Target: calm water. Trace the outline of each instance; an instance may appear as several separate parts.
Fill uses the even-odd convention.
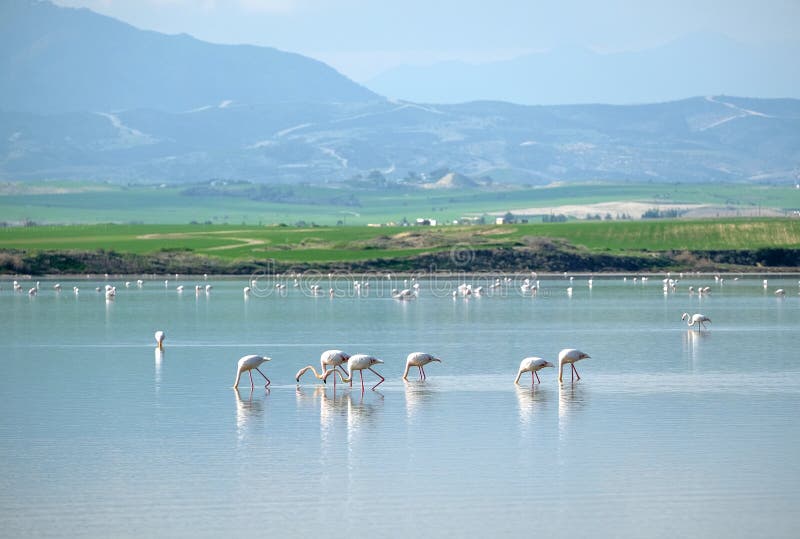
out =
[[[521,297],[516,291],[466,300],[448,297],[458,282],[422,281],[420,299],[403,303],[386,297],[386,283],[374,282],[368,297],[348,297],[346,281],[334,284],[341,297],[310,297],[295,287],[243,299],[244,281],[209,280],[214,290],[196,295],[190,278],[182,295],[159,279],[126,289],[119,280],[116,300],[107,303],[94,289],[102,280],[63,281],[60,295],[44,280],[38,297],[12,293],[9,281],[0,282],[0,314],[3,375],[0,379],[0,529],[5,537],[216,537],[230,534],[356,536],[470,536],[535,534],[582,537],[797,537],[800,532],[800,462],[800,380],[798,276],[770,279],[767,291],[755,277],[716,283],[709,277],[681,280],[677,293],[663,295],[660,275],[646,283],[596,278],[590,291],[585,278],[575,278],[572,298],[564,278],[542,279],[539,297]],[[309,375],[297,387],[293,374],[329,348],[374,354],[387,362],[376,369],[388,379],[377,391],[324,387]],[[577,347],[593,357],[576,364],[583,380],[558,386],[555,368],[540,372],[542,383],[533,390],[527,375],[519,389],[512,384],[521,358],[535,354],[551,360],[564,347]],[[269,392],[258,386],[251,392],[246,374],[238,393],[232,389],[237,358],[250,353],[273,357],[262,369],[274,382]],[[445,362],[427,366],[428,382],[400,380],[406,354],[420,350],[438,354]],[[683,311],[702,312],[714,320],[707,331],[691,331],[679,320]],[[156,356],[152,334],[158,328],[168,333],[163,357]],[[688,285],[711,285],[710,297],[688,296]],[[788,292],[784,299],[772,294],[780,286]]]

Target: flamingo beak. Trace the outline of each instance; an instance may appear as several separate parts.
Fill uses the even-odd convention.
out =
[[[384,361],[377,359],[375,359],[374,362],[374,364],[383,364],[384,362]]]
[[[437,358],[433,358],[432,361],[439,362],[441,363],[442,361],[441,359]]]

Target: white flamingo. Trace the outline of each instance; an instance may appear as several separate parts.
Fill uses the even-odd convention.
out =
[[[159,350],[163,350],[163,343],[165,339],[165,335],[164,331],[160,330],[157,330],[154,335],[157,345],[157,349]]]
[[[711,323],[711,319],[704,315],[699,313],[694,314],[690,316],[689,314],[684,312],[681,319],[683,321],[687,321],[687,326],[691,327],[697,325],[697,328],[700,329],[700,327],[705,328],[705,322]]]
[[[407,381],[408,372],[412,366],[417,367],[419,370],[420,380],[425,380],[427,377],[423,367],[432,362],[441,362],[441,359],[430,354],[419,352],[413,352],[408,355],[407,358],[405,370],[403,374],[403,379]]]
[[[348,375],[343,366],[350,359],[350,355],[340,350],[326,350],[321,354],[320,361],[321,371],[318,373],[313,365],[309,365],[299,370],[295,377],[298,384],[300,379],[309,369],[317,379],[323,380],[328,370],[337,368],[341,369],[344,375]],[[336,383],[336,377],[334,377],[334,388]]]
[[[583,359],[589,358],[591,357],[587,354],[575,349],[564,349],[559,352],[558,360],[559,358],[559,382],[562,383],[563,371],[563,365],[570,364],[572,371],[572,380],[573,382],[576,376],[579,381],[580,377],[575,367],[574,363]]]
[[[536,371],[546,367],[554,367],[553,364],[539,357],[527,357],[521,361],[518,373],[514,383],[519,385],[519,381],[523,373],[527,372],[531,372],[531,382],[534,383],[534,376],[537,383],[541,383]]]
[[[345,377],[337,370],[332,369],[325,372],[322,380],[326,382],[328,375],[335,374],[339,376],[342,382],[352,382],[353,371],[359,371],[361,380],[362,394],[365,391],[363,379],[363,370],[370,370],[380,378],[380,381],[371,388],[373,390],[386,379],[371,367],[377,364],[383,364],[383,361],[372,356],[364,354],[357,354],[350,357],[348,361],[348,370],[351,376]]]
[[[242,374],[245,372],[249,373],[251,384],[251,390],[254,386],[252,375],[252,370],[258,371],[266,381],[265,388],[269,386],[271,382],[260,370],[258,367],[264,363],[271,360],[271,358],[258,355],[247,355],[238,360],[237,377],[233,387],[237,389]]]
[[[773,293],[777,296],[785,296],[785,292],[786,293],[784,289],[778,289]]]
[[[404,289],[398,292],[396,289],[392,291],[392,298],[399,300],[409,300],[416,299],[416,295],[409,289]]]

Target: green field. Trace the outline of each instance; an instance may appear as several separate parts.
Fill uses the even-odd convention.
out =
[[[800,190],[790,186],[659,183],[619,184],[586,184],[540,187],[505,186],[494,189],[464,189],[434,190],[395,187],[390,189],[360,188],[353,186],[273,186],[269,196],[258,198],[242,193],[243,189],[256,190],[258,186],[225,187],[226,196],[188,195],[191,186],[118,186],[114,185],[43,182],[35,184],[0,183],[0,221],[12,224],[31,222],[43,224],[98,223],[187,224],[194,222],[231,225],[312,224],[334,226],[338,224],[352,225],[412,221],[419,217],[436,219],[441,223],[451,223],[457,219],[526,209],[534,216],[537,208],[625,201],[635,201],[644,204],[705,204],[755,216],[768,210],[784,212],[800,208]]]
[[[0,249],[23,249],[29,251],[58,250],[111,250],[124,253],[152,254],[168,250],[184,250],[225,260],[253,260],[274,259],[278,261],[313,262],[350,261],[403,256],[451,249],[455,246],[472,248],[505,247],[528,245],[537,237],[560,239],[595,252],[625,253],[672,250],[737,250],[770,247],[800,249],[800,219],[726,219],[580,222],[502,225],[429,227],[383,227],[351,226],[300,228],[279,226],[191,225],[90,225],[11,227],[0,229]]]

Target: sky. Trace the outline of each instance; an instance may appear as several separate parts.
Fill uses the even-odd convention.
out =
[[[705,32],[724,35],[743,43],[756,45],[771,42],[796,41],[800,15],[800,0],[547,0],[407,0],[393,2],[377,0],[55,0],[56,5],[86,7],[141,28],[171,34],[186,33],[208,42],[263,45],[310,56],[327,63],[358,82],[364,82],[383,71],[401,65],[427,65],[450,59],[476,63],[505,59],[564,46],[584,47],[600,52],[634,51],[655,47],[691,33]]]

